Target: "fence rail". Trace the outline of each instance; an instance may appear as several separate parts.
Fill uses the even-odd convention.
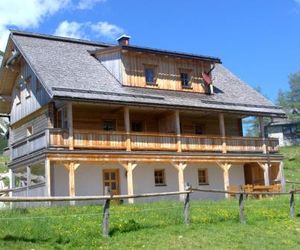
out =
[[[183,215],[185,224],[190,224],[190,194],[195,192],[199,192],[220,193],[225,194],[238,195],[238,202],[240,223],[246,223],[245,208],[245,200],[248,195],[290,195],[289,204],[289,211],[291,218],[295,217],[295,195],[300,193],[300,189],[295,189],[288,192],[255,192],[233,191],[229,191],[213,189],[205,189],[193,188],[187,184],[184,191],[167,192],[155,193],[139,194],[131,195],[112,195],[107,186],[105,189],[105,195],[101,196],[80,196],[72,197],[68,196],[54,197],[0,197],[0,202],[40,202],[71,201],[84,201],[91,200],[104,201],[103,210],[102,228],[102,232],[104,237],[109,237],[109,217],[110,201],[113,200],[125,199],[142,198],[158,197],[163,196],[184,195],[183,204]],[[14,191],[14,189],[7,189],[3,190],[0,190],[0,192],[7,192]]]

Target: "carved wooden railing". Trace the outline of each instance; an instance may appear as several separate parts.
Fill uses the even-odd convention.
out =
[[[272,138],[268,139],[245,137],[229,137],[223,138],[219,136],[201,135],[183,135],[177,136],[174,134],[148,133],[136,133],[136,132],[127,134],[124,132],[106,131],[92,130],[74,130],[73,138],[74,148],[77,149],[97,149],[120,150],[124,150],[128,149],[128,139],[129,137],[130,150],[143,151],[143,150],[172,151],[178,151],[178,140],[180,140],[180,149],[184,152],[224,152],[224,146],[227,152],[264,152],[266,147],[269,152],[278,152],[278,139]],[[49,145],[52,147],[59,147],[63,148],[69,146],[68,137],[68,131],[61,129],[49,129]]]

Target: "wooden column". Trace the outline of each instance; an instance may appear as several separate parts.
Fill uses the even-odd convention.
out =
[[[133,175],[133,171],[137,165],[137,163],[129,162],[125,163],[121,163],[122,166],[126,169],[127,173],[127,191],[128,195],[133,195],[134,193]],[[134,203],[134,199],[133,198],[129,198],[128,201],[128,203]]]
[[[12,170],[12,169],[9,168],[9,189],[11,189],[15,188],[15,175]],[[12,192],[9,192],[9,196],[12,197]],[[12,206],[12,203],[11,204]]]
[[[47,158],[45,160],[45,170],[46,186],[46,196],[50,196],[52,195],[51,192],[51,165],[50,160],[51,159]]]
[[[267,152],[267,147],[265,137],[265,133],[263,121],[263,117],[259,117],[259,121],[260,133],[260,137],[261,137],[263,141],[262,150],[265,155]]]
[[[263,169],[264,173],[264,182],[265,186],[269,186],[270,185],[269,176],[269,165],[266,163],[262,163],[258,162],[259,166]]]
[[[172,163],[172,164],[178,171],[178,183],[179,191],[181,192],[185,191],[185,185],[184,170],[187,166],[187,164],[183,162],[178,162],[180,163]],[[184,201],[184,197],[185,197],[184,195],[180,195],[180,200],[183,201]]]
[[[229,171],[232,165],[233,164],[227,163],[223,163],[217,162],[218,165],[222,168],[223,172],[224,188],[225,191],[229,190],[228,189],[229,183],[230,185],[229,178]],[[225,197],[228,198],[229,198],[229,194],[225,194]]]
[[[284,164],[282,160],[279,165],[280,183],[281,181],[281,191],[284,192],[285,192],[286,189],[285,188],[286,183],[285,183],[284,168]]]
[[[124,121],[126,136],[126,151],[131,151],[131,145],[130,130],[131,130],[130,127],[130,116],[129,109],[128,107],[124,107]]]
[[[175,113],[175,126],[176,130],[177,142],[177,152],[182,152],[181,141],[181,131],[180,127],[181,129],[180,122],[180,115],[178,110],[176,110]]]
[[[220,134],[222,138],[222,153],[227,153],[226,144],[226,139],[225,126],[224,115],[223,113],[219,113],[219,122]]]
[[[66,164],[65,163],[65,167],[68,169],[69,173],[69,196],[74,197],[76,195],[75,188],[75,172],[77,168],[78,168],[80,164],[79,163],[71,162]]]
[[[73,119],[72,104],[73,103],[69,102],[67,104],[67,113],[68,127],[69,135],[68,140],[69,146],[69,150],[73,150],[74,148],[73,131]]]

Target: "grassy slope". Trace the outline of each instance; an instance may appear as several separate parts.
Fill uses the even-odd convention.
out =
[[[91,249],[138,249],[142,248],[149,249],[206,249],[299,249],[300,243],[300,217],[289,219],[289,201],[288,197],[259,200],[247,199],[246,206],[247,225],[241,225],[238,221],[238,209],[237,200],[212,202],[204,201],[194,201],[191,205],[191,226],[185,226],[182,222],[182,204],[177,202],[167,202],[144,204],[112,206],[110,219],[111,239],[103,239],[101,235],[101,220],[102,206],[97,206],[44,208],[20,210],[0,211],[0,249],[70,249],[74,248]],[[285,164],[287,180],[300,181],[300,172],[297,168],[300,163],[300,148],[290,147],[282,149],[282,153],[287,154]],[[300,196],[296,196],[296,211],[299,211],[300,203]]]

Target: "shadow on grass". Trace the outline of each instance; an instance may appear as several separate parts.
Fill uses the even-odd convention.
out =
[[[1,238],[0,239],[4,241],[11,242],[19,242],[36,243],[40,243],[53,242],[50,238],[44,239],[29,238],[21,236],[16,236],[8,234]],[[55,241],[55,243],[62,245],[65,245],[69,243],[71,241],[67,238],[65,238],[61,236],[59,236]]]
[[[122,224],[118,227],[114,227],[110,230],[109,235],[112,236],[119,233],[128,233],[145,229],[157,228],[158,226],[158,225],[143,225],[137,222],[133,219],[131,219],[126,222]],[[159,226],[160,227],[165,227],[163,226]],[[164,225],[167,226],[169,225]]]

